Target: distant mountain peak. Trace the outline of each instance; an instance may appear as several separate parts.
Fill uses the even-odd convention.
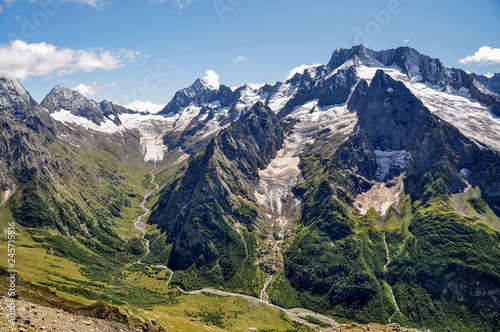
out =
[[[106,121],[107,117],[116,124],[121,125],[119,114],[133,112],[121,106],[116,105],[111,102],[104,100],[100,103],[87,98],[79,92],[65,87],[61,85],[57,85],[50,92],[41,103],[42,108],[43,107],[51,113],[57,112],[62,109],[68,111],[77,116],[85,118],[98,125]],[[113,117],[109,117],[112,113]]]
[[[7,108],[12,108],[18,110],[34,107],[36,103],[27,91],[18,80],[13,80],[0,77],[0,107]]]

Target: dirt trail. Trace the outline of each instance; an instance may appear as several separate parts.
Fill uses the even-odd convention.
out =
[[[336,321],[329,317],[315,313],[309,310],[300,308],[292,309],[286,309],[273,304],[269,302],[269,297],[265,290],[272,280],[273,275],[271,275],[266,282],[261,292],[261,298],[257,298],[249,295],[231,292],[223,291],[215,289],[204,288],[199,290],[189,291],[184,290],[178,286],[174,286],[183,294],[190,295],[197,295],[203,293],[208,293],[223,296],[228,296],[241,297],[256,303],[263,303],[269,306],[283,311],[288,315],[291,320],[307,325],[314,328],[319,326],[309,322],[303,317],[307,316],[311,316],[334,327],[339,325]],[[156,166],[151,172],[152,177],[150,183],[156,187],[145,195],[143,202],[139,206],[145,213],[138,217],[133,222],[136,229],[142,231],[142,239],[147,249],[147,251],[143,258],[150,252],[149,246],[150,242],[145,238],[146,232],[146,224],[141,219],[145,217],[151,210],[144,206],[149,196],[159,189],[159,185],[155,182]],[[174,271],[164,265],[158,265],[142,263],[142,257],[138,262],[138,264],[147,265],[152,267],[164,269],[168,271],[170,275],[166,285],[170,286],[171,281]],[[283,239],[284,230],[282,229],[279,240],[276,241],[274,249],[275,255],[277,256],[279,242],[280,244]]]

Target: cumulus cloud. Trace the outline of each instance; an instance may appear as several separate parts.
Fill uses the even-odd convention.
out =
[[[244,56],[240,56],[234,59],[233,60],[234,63],[245,62],[247,61],[247,58]]]
[[[404,43],[409,43],[410,41],[410,39],[408,38],[404,40]]]
[[[88,84],[81,83],[77,86],[72,89],[76,91],[87,97],[90,97],[96,94],[101,90],[97,85],[98,82],[96,81],[91,85],[86,85]]]
[[[287,78],[287,80],[293,78],[294,75],[298,73],[303,74],[306,69],[307,71],[307,69],[321,65],[322,64],[316,63],[315,62],[312,66],[310,65],[305,65],[303,64],[297,67],[296,67],[290,71],[289,72]]]
[[[100,92],[103,88],[111,86],[114,87],[116,86],[116,83],[106,83],[100,86],[96,85],[99,83],[96,81],[89,85],[82,83],[81,83],[72,89],[76,91],[77,91],[86,97],[91,97]]]
[[[201,79],[205,82],[204,83],[216,89],[218,89],[220,85],[219,80],[219,75],[216,74],[214,70],[207,70],[206,72],[206,76]]]
[[[165,106],[165,104],[160,104],[154,103],[150,101],[142,101],[136,100],[134,101],[129,103],[121,106],[127,107],[126,108],[140,112],[144,112],[152,114],[156,114],[162,110]]]
[[[75,50],[64,48],[59,48],[53,45],[46,43],[27,43],[16,39],[9,44],[0,45],[0,76],[15,79],[23,80],[31,76],[59,76],[71,74],[78,72],[88,73],[97,70],[112,70],[124,66],[122,60],[119,56],[108,51],[100,50]]]
[[[473,55],[468,55],[466,58],[459,60],[459,63],[464,64],[469,64],[474,63],[480,65],[485,65],[500,64],[500,48],[492,48],[488,46],[483,46]]]

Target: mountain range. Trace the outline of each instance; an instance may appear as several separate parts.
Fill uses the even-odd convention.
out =
[[[24,236],[40,248],[81,265],[83,275],[88,279],[87,292],[77,291],[75,284],[44,280],[45,284],[64,292],[113,303],[144,304],[118,291],[111,296],[91,283],[109,283],[119,288],[125,285],[124,273],[135,261],[172,270],[168,283],[187,291],[208,288],[251,295],[287,309],[301,307],[335,319],[369,323],[398,323],[407,327],[437,331],[499,331],[500,322],[500,73],[488,77],[444,66],[439,59],[433,59],[407,47],[375,52],[362,45],[335,51],[327,64],[312,66],[275,85],[212,86],[201,78],[181,91],[157,114],[135,111],[108,101],[97,102],[58,85],[38,105],[19,82],[0,78],[0,182],[2,190],[2,206],[22,228]],[[143,238],[132,232],[145,189],[145,221]],[[154,290],[148,290],[145,300],[151,307],[161,302]]]

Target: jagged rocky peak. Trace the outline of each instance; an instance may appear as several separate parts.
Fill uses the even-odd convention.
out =
[[[354,65],[359,66],[377,66],[396,67],[402,72],[410,77],[419,77],[426,82],[433,84],[444,84],[451,81],[451,76],[447,69],[439,59],[434,59],[420,53],[414,49],[409,47],[401,47],[394,49],[375,51],[370,49],[363,45],[359,45],[348,49],[341,49],[334,52],[328,65],[332,69],[338,68],[348,61],[351,60]]]
[[[409,47],[401,47],[396,49],[376,52],[378,61],[387,66],[395,66],[410,77],[416,77],[421,76],[424,81],[433,84],[444,84],[450,81],[451,76],[446,67],[441,62],[439,59],[435,59],[420,53],[414,49]]]
[[[0,108],[19,110],[23,110],[35,107],[37,103],[34,101],[30,95],[18,80],[13,80],[5,78],[0,78]]]
[[[60,85],[56,85],[40,104],[51,113],[58,112],[62,110],[68,111],[77,116],[83,117],[93,122],[98,125],[105,121],[102,111],[97,102],[88,99],[79,92],[66,88]]]
[[[134,113],[134,111],[129,110],[121,106],[116,105],[106,100],[99,103],[93,100],[87,98],[79,92],[69,89],[60,85],[56,85],[44,99],[40,105],[51,113],[58,112],[62,110],[71,112],[74,115],[85,118],[98,125],[100,125],[108,119],[118,125],[122,124],[119,118],[119,114],[128,113]]]
[[[361,45],[355,46],[350,49],[339,49],[335,50],[328,64],[329,68],[337,68],[344,64],[347,60],[354,60],[358,59],[363,62],[368,63],[373,62],[375,51],[371,50],[362,44]]]
[[[168,114],[172,113],[174,114],[191,105],[196,106],[201,106],[213,103],[217,104],[218,107],[229,107],[233,99],[234,94],[231,88],[224,85],[220,85],[216,87],[212,86],[203,79],[198,78],[192,85],[177,92],[172,99],[159,114]]]
[[[423,129],[430,119],[431,113],[427,110],[419,99],[413,95],[409,89],[401,82],[396,81],[383,71],[378,69],[369,86],[364,80],[358,84],[349,102],[348,108],[357,110],[358,120],[356,131],[363,130],[375,149],[385,151],[412,151]]]
[[[54,126],[48,113],[43,110],[39,105],[31,96],[18,80],[13,80],[4,78],[0,78],[0,115],[1,119],[0,122],[11,122],[9,121],[19,122],[38,133],[43,133],[49,136],[53,135],[52,131]]]
[[[62,109],[68,110],[70,111],[78,109],[85,105],[89,102],[85,96],[78,92],[67,88],[61,85],[55,86],[44,99],[41,104],[46,109],[51,113],[56,112]]]

